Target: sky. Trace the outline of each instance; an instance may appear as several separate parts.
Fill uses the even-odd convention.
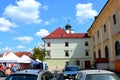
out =
[[[33,49],[34,48],[38,46],[42,47],[43,43],[43,42],[42,38],[52,32],[59,27],[64,28],[68,21],[75,33],[86,33],[94,21],[94,17],[98,15],[102,9],[105,4],[106,4],[107,0],[0,0],[0,54],[10,51],[12,52],[21,51],[32,51]]]

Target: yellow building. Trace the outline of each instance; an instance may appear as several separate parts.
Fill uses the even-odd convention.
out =
[[[113,61],[119,59],[120,61],[120,0],[108,0],[107,2],[101,11],[98,16],[95,17],[95,20],[91,26],[88,30],[88,35],[92,38],[91,42],[92,40],[92,44],[91,48],[92,46],[93,59],[96,58],[107,58],[109,62],[110,61]]]

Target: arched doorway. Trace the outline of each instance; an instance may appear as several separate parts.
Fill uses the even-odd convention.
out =
[[[119,41],[116,41],[115,44],[115,54],[116,56],[120,55],[120,45]]]
[[[101,58],[101,50],[99,48],[98,53],[99,58]]]
[[[105,46],[105,58],[109,59],[109,51],[107,46]]]
[[[93,52],[94,55],[94,58],[96,58],[96,52],[94,50],[94,54]]]

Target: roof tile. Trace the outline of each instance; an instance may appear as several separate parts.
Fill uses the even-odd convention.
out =
[[[66,33],[64,29],[63,31],[63,29],[59,27],[60,28],[58,28],[48,35],[44,37],[43,38],[43,39],[47,39],[60,38],[89,38],[87,34],[88,33]]]
[[[30,52],[13,52],[16,56],[21,57],[24,55],[26,55],[30,57],[32,57],[32,53]],[[9,54],[11,52],[7,52],[3,54],[5,56]]]

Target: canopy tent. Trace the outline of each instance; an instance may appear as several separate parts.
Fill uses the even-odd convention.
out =
[[[24,55],[20,58],[23,59],[25,59],[31,61],[33,61],[31,58],[26,55]]]
[[[25,59],[20,58],[13,53],[12,52],[10,53],[9,54],[5,56],[0,58],[0,63],[5,63],[3,62],[10,63],[30,63],[30,61]]]
[[[30,63],[34,61],[35,60],[32,60],[29,56],[25,55],[23,55],[20,59],[27,61]]]
[[[17,61],[17,63],[31,63],[31,61],[25,59],[19,58]]]
[[[18,57],[13,53],[12,52],[7,55],[0,58],[0,62],[16,62],[17,58],[18,59],[20,58]]]
[[[42,62],[40,60],[36,59],[37,60],[32,60],[31,64],[32,62],[33,66],[34,64],[38,64]]]
[[[35,60],[40,63],[43,62],[38,59]]]

